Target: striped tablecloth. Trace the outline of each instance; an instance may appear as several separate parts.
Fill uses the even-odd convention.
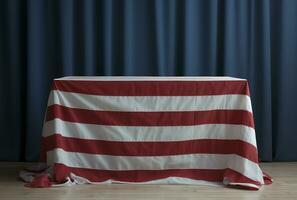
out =
[[[59,183],[70,181],[77,183],[108,183],[112,182],[129,183],[202,184],[215,184],[242,187],[249,189],[259,189],[262,185],[272,180],[262,172],[258,164],[258,156],[251,102],[248,84],[247,80],[228,77],[65,77],[54,80],[49,97],[43,132],[41,157],[53,170],[53,181]]]

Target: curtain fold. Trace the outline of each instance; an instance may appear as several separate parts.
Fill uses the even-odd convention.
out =
[[[36,161],[39,155],[40,141],[43,119],[50,87],[53,78],[72,75],[137,75],[188,76],[221,75],[245,78],[249,80],[255,120],[259,154],[262,161],[297,161],[297,130],[295,123],[297,88],[297,55],[297,1],[258,0],[184,0],[78,0],[9,0],[0,2],[0,129],[0,160],[13,161]]]

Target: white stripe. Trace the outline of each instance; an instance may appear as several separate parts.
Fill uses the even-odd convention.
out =
[[[217,124],[213,124],[189,126],[157,126],[153,127],[139,126],[111,126],[87,124],[79,123],[67,122],[60,119],[55,119],[44,123],[43,136],[46,137],[55,134],[59,134],[65,137],[71,137],[75,138],[96,140],[115,141],[179,141],[201,139],[216,139],[237,140],[241,140],[256,146],[256,141],[255,132],[253,128],[247,126],[241,125]]]
[[[67,152],[59,148],[51,151],[47,152],[47,163],[50,165],[56,163],[64,164],[70,167],[104,170],[154,170],[177,169],[224,169],[229,168],[236,171],[253,180],[258,181],[262,184],[264,184],[263,175],[261,170],[258,165],[258,164],[237,155],[211,154],[189,154],[185,155],[163,156],[148,156],[144,157],[138,156],[121,156],[99,155],[74,152]]]
[[[147,112],[170,111],[200,111],[205,110],[228,109],[244,110],[252,112],[250,97],[246,95],[220,95],[198,96],[109,96],[91,95],[67,92],[56,90],[52,90],[49,97],[48,106],[55,104],[61,105],[73,108],[78,108],[92,110],[117,111],[126,111],[130,112],[137,111]]]
[[[77,175],[73,173],[70,173],[70,177],[72,181],[76,184],[106,184],[117,183],[136,184],[134,185],[143,184],[175,184],[198,185],[217,186],[221,186],[224,184],[221,182],[213,182],[201,180],[197,180],[188,178],[176,177],[171,177],[154,180],[150,181],[140,182],[134,182],[120,181],[109,179],[105,181],[101,182],[93,182],[83,177]]]
[[[231,185],[236,185],[252,187],[258,189],[260,188],[260,186],[250,183],[248,183],[230,182],[230,180],[224,179],[223,182],[215,182],[200,180],[190,179],[192,178],[172,177],[164,178],[150,181],[140,182],[135,182],[119,181],[111,179],[101,182],[93,182],[85,178],[72,173],[70,173],[70,179],[68,176],[68,179],[73,180],[72,184],[69,184],[66,182],[69,186],[71,186],[75,184],[81,185],[82,184],[96,184],[100,185],[103,184],[120,183],[137,185],[146,184],[173,184],[194,185],[214,186]],[[63,184],[57,184],[52,186],[65,186],[65,183],[61,183]]]

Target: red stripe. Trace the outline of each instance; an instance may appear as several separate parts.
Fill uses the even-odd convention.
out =
[[[126,112],[104,111],[87,110],[85,109],[71,108],[55,104],[48,107],[46,121],[52,120],[56,118],[66,121],[82,123],[106,125],[138,126],[184,126],[188,125],[211,124],[239,124],[254,127],[253,115],[249,112],[244,110],[221,110],[199,111],[168,112]]]
[[[246,95],[250,95],[249,90],[248,83],[246,80],[238,81],[92,81],[70,80],[54,80],[53,84],[52,89],[70,92],[89,94],[96,95],[121,96],[185,96],[208,95],[238,94]]]
[[[56,163],[54,166],[54,180],[57,182],[61,182],[65,181],[67,176],[71,173],[85,178],[92,182],[103,182],[109,180],[119,181],[124,182],[134,182],[138,183],[161,179],[172,177],[176,177],[189,178],[195,180],[201,180],[215,182],[221,182],[225,179],[227,179],[232,183],[245,183],[254,184],[260,187],[260,183],[249,178],[229,168],[225,169],[181,169],[159,170],[134,170],[122,171],[102,170],[79,168],[69,167],[63,164]]]
[[[121,156],[163,156],[174,155],[197,154],[236,154],[252,161],[258,163],[258,156],[256,147],[246,142],[239,140],[226,140],[204,139],[168,142],[131,142],[111,141],[93,140],[65,137],[64,137],[59,134],[55,134],[44,138],[43,145],[47,152],[56,148],[60,148],[70,152],[75,152],[106,155]]]
[[[272,184],[273,180],[267,173],[263,172],[264,183],[267,185]]]

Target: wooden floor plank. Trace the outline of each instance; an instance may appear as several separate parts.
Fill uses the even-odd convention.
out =
[[[35,200],[45,200],[54,199],[73,200],[84,199],[88,200],[103,199],[111,200],[144,199],[152,199],[156,200],[161,199],[191,199],[195,200],[204,199],[235,199],[265,199],[270,200],[277,199],[286,200],[288,199],[297,200],[297,162],[292,162],[290,163],[262,163],[261,165],[264,171],[271,175],[274,179],[274,183],[271,185],[265,186],[259,191],[248,191],[221,187],[207,186],[170,185],[133,185],[123,184],[101,185],[88,185],[69,187],[39,189],[25,188],[22,182],[18,180],[17,175],[24,165],[29,165],[24,163],[0,163],[0,199],[13,200],[25,200],[30,199]]]

